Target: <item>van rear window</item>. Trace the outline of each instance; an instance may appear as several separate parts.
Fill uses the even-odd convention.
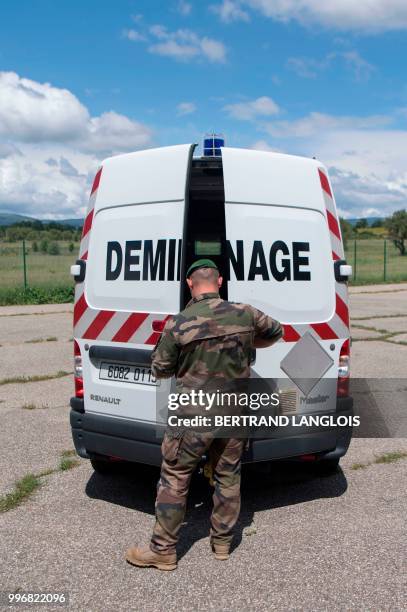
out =
[[[222,247],[220,240],[195,240],[195,255],[200,256],[210,256],[221,255]]]

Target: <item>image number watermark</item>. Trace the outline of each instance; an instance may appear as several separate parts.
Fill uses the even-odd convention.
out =
[[[32,591],[0,591],[0,606],[3,607],[23,606],[27,609],[31,606],[35,607],[41,605],[65,606],[69,605],[69,595],[67,592],[43,591],[34,590]]]

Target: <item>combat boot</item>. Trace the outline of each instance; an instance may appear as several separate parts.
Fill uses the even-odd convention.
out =
[[[229,559],[229,555],[230,545],[228,544],[219,544],[212,542],[211,543],[212,552],[214,553],[215,559],[220,560],[227,560]]]
[[[126,551],[126,558],[127,562],[138,567],[152,567],[166,571],[175,570],[177,567],[177,558],[176,553],[157,553],[153,551],[148,547],[132,547]]]

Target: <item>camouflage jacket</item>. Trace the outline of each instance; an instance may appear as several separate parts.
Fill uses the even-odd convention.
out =
[[[281,325],[269,316],[249,305],[222,300],[217,293],[204,293],[190,300],[185,309],[168,320],[152,355],[152,371],[157,378],[166,378],[176,375],[178,392],[202,388],[206,385],[250,377],[250,362],[255,338],[279,340],[283,334]]]

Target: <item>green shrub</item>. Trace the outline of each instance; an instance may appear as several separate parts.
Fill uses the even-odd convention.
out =
[[[49,255],[59,255],[60,253],[60,248],[57,242],[51,242],[48,246],[48,247],[47,251]]]
[[[11,288],[0,288],[0,306],[10,305],[27,304],[67,303],[74,301],[74,286],[66,285],[59,285],[61,286],[39,287],[28,287],[25,290],[23,287]]]

